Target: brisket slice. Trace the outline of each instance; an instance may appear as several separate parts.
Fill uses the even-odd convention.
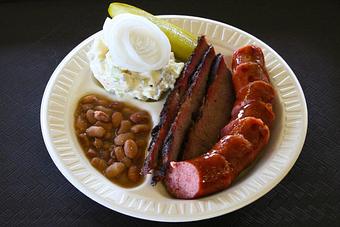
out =
[[[234,95],[231,78],[231,74],[224,61],[223,56],[219,54],[215,59],[209,78],[208,87],[204,100],[197,117],[187,136],[187,141],[184,148],[182,156],[182,160],[188,160],[197,157],[206,152],[218,141],[220,130],[229,122],[231,110],[234,102]]]
[[[153,180],[153,184],[157,183],[158,181],[162,180],[165,175],[169,162],[172,161],[177,160],[184,138],[187,133],[192,122],[193,115],[198,112],[203,98],[205,94],[208,78],[211,66],[215,56],[214,48],[210,46],[203,58],[195,73],[192,77],[190,82],[190,86],[181,105],[178,113],[174,121],[171,126],[163,145],[162,154],[162,162],[159,171],[154,171]]]
[[[198,41],[197,46],[188,61],[185,65],[183,70],[180,76],[177,80],[175,84],[174,88],[170,93],[167,98],[163,108],[160,114],[160,120],[158,124],[154,127],[151,133],[151,142],[148,148],[148,154],[145,160],[144,165],[142,171],[143,176],[149,173],[152,169],[156,168],[159,157],[159,151],[162,149],[163,143],[172,123],[176,116],[182,99],[185,93],[189,86],[189,80],[191,76],[195,71],[202,58],[209,47],[205,36],[201,36]]]

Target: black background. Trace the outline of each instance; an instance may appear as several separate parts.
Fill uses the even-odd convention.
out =
[[[39,118],[41,100],[44,89],[54,69],[69,51],[87,37],[101,29],[109,2],[101,1],[55,1],[0,1],[0,225],[74,225],[159,226],[164,224],[142,220],[122,215],[106,208],[91,200],[81,193],[66,180],[57,169],[49,156],[42,139]],[[308,107],[309,119],[307,138],[300,157],[292,169],[282,182],[267,194],[255,202],[235,212],[208,220],[185,224],[189,226],[217,225],[222,226],[271,225],[310,225],[335,226],[340,224],[340,117],[340,71],[339,67],[340,57],[340,1],[326,1],[298,3],[283,1],[210,1],[178,0],[167,1],[161,0],[145,0],[143,1],[124,1],[140,7],[155,14],[176,14],[191,15],[209,18],[224,22],[242,29],[259,38],[276,50],[289,64],[297,76],[305,93]]]

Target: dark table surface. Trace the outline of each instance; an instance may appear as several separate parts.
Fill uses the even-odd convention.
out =
[[[87,37],[101,29],[109,2],[99,1],[12,1],[0,2],[0,177],[0,226],[21,224],[26,225],[32,224],[41,226],[52,225],[95,225],[138,226],[142,225],[159,226],[165,223],[150,222],[126,216],[103,207],[85,196],[68,182],[58,170],[49,156],[42,138],[39,119],[40,105],[44,89],[54,69],[70,50]],[[219,225],[224,226],[269,225],[302,225],[340,226],[340,111],[340,38],[340,5],[339,1],[321,1],[317,4],[311,3],[298,4],[285,1],[276,2],[244,1],[220,1],[210,0],[203,3],[193,0],[145,0],[143,1],[125,1],[157,14],[176,14],[200,16],[221,21],[240,28],[261,39],[275,50],[286,60],[298,77],[306,97],[309,115],[308,133],[301,155],[292,169],[279,185],[257,201],[235,212],[212,219],[185,224],[189,226]]]

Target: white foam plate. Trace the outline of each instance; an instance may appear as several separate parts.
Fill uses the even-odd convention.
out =
[[[262,48],[271,81],[277,93],[277,97],[274,108],[276,112],[275,124],[271,131],[271,138],[262,155],[254,165],[228,189],[210,196],[193,200],[182,200],[171,198],[166,192],[161,183],[152,188],[149,175],[143,184],[135,188],[129,189],[122,188],[111,182],[92,167],[78,143],[73,126],[75,108],[80,97],[90,93],[98,93],[114,99],[118,98],[105,92],[95,81],[90,70],[86,54],[93,40],[98,33],[93,35],[82,42],[65,57],[53,73],[45,89],[41,106],[41,127],[44,140],[49,153],[55,164],[65,177],[80,191],[95,201],[115,211],[131,216],[150,220],[174,222],[201,220],[221,215],[231,212],[251,203],[265,194],[278,184],[293,166],[301,151],[305,139],[307,128],[307,109],[303,92],[295,75],[288,65],[272,48],[253,36],[232,26],[212,20],[197,17],[172,15],[161,17],[197,35],[205,34],[218,52],[223,53],[230,58],[233,51],[247,44],[253,44]],[[164,101],[153,103],[145,103],[135,100],[123,99],[151,112],[154,124],[158,122],[158,117]]]

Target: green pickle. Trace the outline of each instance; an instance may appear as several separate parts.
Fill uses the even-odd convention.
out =
[[[149,13],[143,10],[133,6],[127,4],[114,2],[115,3],[111,3],[108,9],[108,12],[111,17],[113,17],[119,14],[125,13],[129,13],[145,17],[155,24],[165,33],[169,40],[171,45],[171,48],[175,55],[176,59],[183,61],[187,61],[191,54],[194,50],[197,44],[197,37],[190,33],[182,29],[177,26],[166,21],[156,17]]]

